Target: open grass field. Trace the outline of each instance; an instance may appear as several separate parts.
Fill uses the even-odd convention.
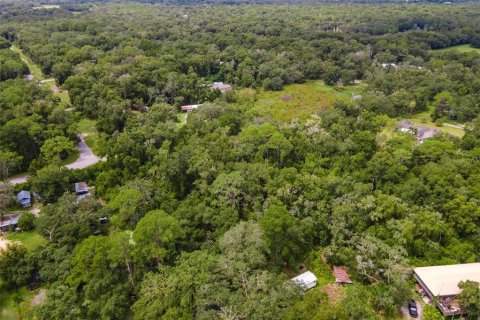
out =
[[[364,87],[360,85],[352,86],[333,86],[325,85],[323,81],[309,81],[303,84],[294,84],[285,86],[283,90],[279,91],[260,91],[252,109],[257,114],[268,117],[276,121],[288,122],[295,118],[305,119],[318,112],[324,110],[331,108],[337,100],[351,101],[352,94],[358,94],[362,92]]]
[[[440,52],[453,51],[457,51],[461,53],[474,52],[479,53],[480,55],[480,48],[474,48],[470,46],[472,45],[466,44],[462,45],[455,46],[439,49],[433,50],[432,52],[436,53]]]
[[[39,247],[47,242],[48,241],[44,238],[38,233],[34,231],[31,231],[27,232],[18,232],[20,233],[13,232],[9,232],[7,236],[6,235],[7,240],[14,242],[18,241],[19,242],[23,244],[28,250],[32,251]]]

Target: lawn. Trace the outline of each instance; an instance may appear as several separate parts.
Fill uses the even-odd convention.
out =
[[[456,51],[461,52],[459,53],[475,52],[480,54],[480,48],[474,48],[469,44],[465,44],[463,45],[459,45],[445,48],[433,50],[432,52],[437,52]]]
[[[460,138],[464,136],[465,132],[463,129],[456,128],[452,127],[444,126],[438,127],[435,123],[431,121],[427,121],[413,118],[414,119],[406,119],[409,121],[413,124],[430,128],[437,129],[443,132]]]
[[[30,231],[28,232],[9,232],[6,237],[8,240],[13,242],[17,241],[21,243],[30,251],[32,251],[36,249],[47,242],[48,241],[44,238],[38,233],[34,231]]]
[[[265,116],[277,121],[288,122],[295,118],[304,119],[308,118],[319,111],[328,109],[332,107],[335,101],[343,100],[346,101],[351,101],[352,94],[357,94],[362,92],[364,88],[360,85],[354,86],[331,86],[325,85],[323,81],[309,81],[303,84],[294,84],[285,86],[283,90],[279,91],[260,91],[256,101],[252,109],[253,112],[261,116]]]
[[[465,132],[463,129],[455,128],[447,126],[438,126],[433,122],[431,120],[431,115],[434,110],[434,106],[429,104],[428,110],[423,112],[412,115],[411,119],[405,119],[412,123],[412,124],[426,127],[440,130],[444,132],[460,138],[464,136]],[[459,124],[455,121],[443,120],[448,123]]]
[[[79,157],[79,151],[76,147],[75,150],[65,159],[61,161],[61,164],[66,165],[75,162]]]

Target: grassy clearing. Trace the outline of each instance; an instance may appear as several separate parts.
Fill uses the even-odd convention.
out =
[[[359,85],[357,86],[331,86],[325,85],[323,81],[309,81],[303,84],[294,84],[286,86],[280,91],[260,91],[256,101],[252,109],[252,111],[262,116],[266,116],[278,121],[288,122],[295,118],[304,119],[308,118],[313,114],[319,111],[331,108],[335,102],[341,100],[350,101],[352,94],[357,94],[363,91],[363,87]]]
[[[431,52],[439,53],[437,52],[456,51],[462,53],[475,52],[480,54],[480,48],[474,48],[469,44],[466,44],[462,45],[455,46],[439,49],[434,50]]]
[[[11,45],[11,50],[18,54],[23,62],[27,65],[29,69],[35,80],[43,80],[44,76],[42,70],[28,57],[22,52],[22,50],[14,45]]]
[[[94,134],[98,133],[97,129],[96,128],[96,121],[94,120],[83,118],[85,119],[81,119],[77,124],[77,128],[78,132],[86,134]]]
[[[79,158],[79,153],[78,149],[75,149],[67,158],[61,161],[61,164],[66,165],[71,163],[75,161]]]
[[[10,49],[20,55],[21,60],[29,67],[30,72],[33,76],[34,80],[39,81],[45,80],[45,77],[40,67],[33,62],[28,56],[26,56],[20,48],[14,45],[12,45]],[[60,105],[65,108],[71,105],[70,99],[67,91],[61,91],[54,94],[59,97],[61,101]],[[57,83],[55,79],[48,79],[51,80],[40,84],[40,87],[54,92],[54,88],[57,87]]]
[[[9,232],[6,237],[9,241],[15,242],[17,241],[21,243],[30,251],[32,251],[36,249],[47,242],[48,241],[44,238],[38,233],[34,231],[30,231],[28,232]]]

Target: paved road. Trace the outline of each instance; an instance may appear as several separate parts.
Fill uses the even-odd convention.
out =
[[[85,137],[82,133],[79,137],[81,141],[79,142],[77,146],[79,151],[79,158],[75,161],[74,162],[67,165],[65,166],[69,169],[82,169],[92,165],[98,163],[101,159],[93,154],[93,151],[89,148],[84,139]]]
[[[21,176],[13,178],[8,179],[8,182],[13,185],[15,185],[27,182],[27,180],[31,177],[28,175],[23,175],[25,176]]]
[[[95,164],[102,160],[93,154],[93,152],[88,146],[85,142],[84,137],[86,137],[82,134],[79,136],[81,141],[78,143],[77,147],[79,151],[79,156],[77,160],[65,166],[69,169],[82,169]],[[27,182],[30,177],[28,174],[23,176],[19,176],[14,178],[8,179],[8,182],[13,185],[15,185]]]

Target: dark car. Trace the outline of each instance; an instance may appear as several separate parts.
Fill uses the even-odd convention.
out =
[[[418,312],[417,305],[415,300],[411,300],[408,304],[408,310],[411,317],[416,318],[418,317]]]

